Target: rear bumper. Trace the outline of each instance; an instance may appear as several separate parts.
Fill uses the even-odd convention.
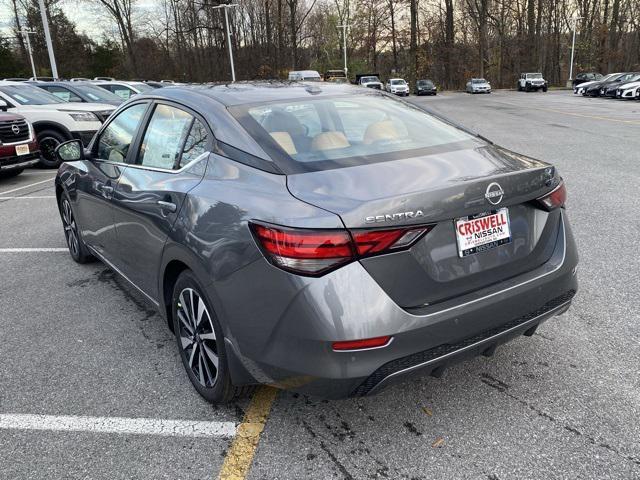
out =
[[[446,365],[474,355],[491,353],[495,346],[533,329],[552,316],[564,312],[577,290],[576,266],[578,259],[574,240],[564,210],[554,251],[548,262],[531,272],[444,302],[409,311],[395,304],[359,263],[355,262],[322,277],[313,279],[297,277],[278,270],[265,262],[254,262],[248,270],[236,280],[220,283],[210,295],[226,299],[243,294],[231,309],[227,303],[223,316],[227,329],[227,353],[236,369],[234,381],[238,381],[238,369],[242,371],[240,383],[267,383],[277,387],[328,398],[336,398],[373,394],[390,384],[413,374],[439,374]],[[336,353],[331,347],[331,341],[369,338],[392,335],[394,339],[384,348]],[[272,298],[282,299],[284,292],[291,289],[295,281],[295,291],[290,293],[290,301],[282,306]],[[269,282],[256,282],[255,278],[263,278],[268,268]],[[255,303],[255,298],[263,298],[260,304]]]

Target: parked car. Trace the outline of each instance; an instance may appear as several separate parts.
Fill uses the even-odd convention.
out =
[[[350,84],[350,82],[348,78],[346,77],[332,77],[329,79],[324,81],[330,82],[329,83],[348,84]]]
[[[23,116],[33,125],[41,152],[40,162],[45,167],[57,167],[60,163],[55,154],[55,148],[61,143],[74,138],[81,140],[84,145],[88,145],[94,134],[102,125],[101,118],[106,118],[115,110],[112,105],[96,103],[86,103],[64,102],[55,96],[35,86],[21,82],[0,82],[0,99],[6,103],[9,111]]]
[[[526,92],[543,90],[542,91],[547,93],[548,87],[547,81],[543,77],[542,73],[522,73],[518,81],[517,86],[517,91],[526,91]]]
[[[143,82],[115,81],[95,81],[94,84],[114,94],[123,100],[127,100],[133,96],[142,93],[146,93],[154,90],[154,87]]]
[[[167,86],[169,85],[171,85],[166,82],[156,81],[146,80],[144,83],[154,88],[162,88]]]
[[[93,81],[115,81],[116,79],[112,77],[102,76],[101,76],[94,77]]]
[[[376,89],[381,90],[383,89],[383,85],[379,78],[378,74],[357,74],[356,77],[355,83],[363,87]]]
[[[92,80],[90,78],[80,77],[74,77],[69,80],[72,82],[88,82]]]
[[[437,88],[432,80],[426,79],[421,80],[417,80],[416,84],[415,95],[437,95]]]
[[[566,188],[554,166],[504,149],[380,92],[327,83],[320,86],[270,83],[163,89],[133,98],[108,120],[86,150],[75,140],[57,148],[63,163],[57,174],[55,190],[71,258],[80,263],[97,257],[137,288],[164,315],[176,338],[176,347],[191,383],[210,402],[224,402],[260,383],[333,398],[374,394],[393,382],[417,373],[439,375],[451,363],[471,355],[491,355],[498,345],[522,334],[531,336],[542,322],[567,310],[577,289],[577,252],[565,208]]]
[[[619,86],[616,91],[616,98],[623,99],[632,99],[636,98],[638,93],[640,90],[640,77],[636,79],[637,80]]]
[[[38,163],[40,154],[34,130],[24,117],[4,111],[8,106],[2,104],[4,100],[0,100],[0,178],[5,178],[15,176],[19,174],[26,168]]]
[[[482,93],[491,93],[491,86],[489,82],[483,78],[473,78],[467,82],[466,87],[466,92],[471,94]]]
[[[632,84],[640,80],[640,73],[635,73],[620,82],[616,82],[606,83],[601,87],[600,96],[611,98],[616,98],[618,90],[622,88],[626,88],[627,85]],[[634,89],[633,93],[636,91]]]
[[[320,75],[318,71],[312,70],[304,70],[300,71],[293,71],[289,72],[288,77],[288,81],[320,81],[322,80]]]
[[[577,86],[587,82],[596,81],[602,79],[603,75],[599,73],[595,72],[585,72],[581,73],[578,73],[572,81],[572,86],[575,91]]]
[[[401,96],[409,96],[409,86],[405,80],[401,78],[394,78],[387,80],[385,90],[390,93]]]
[[[608,79],[593,83],[586,88],[583,93],[584,96],[598,97],[605,92],[603,91],[611,86],[616,87],[623,84],[628,82],[634,76],[634,72],[625,72],[623,73],[619,73],[611,76]]]
[[[605,82],[617,75],[623,75],[620,73],[611,73],[597,80],[585,82],[575,86],[573,90],[574,94],[584,95],[586,90],[593,85],[597,84],[595,83]]]
[[[119,106],[123,101],[120,97],[90,82],[78,81],[68,82],[32,82],[32,84],[52,94],[65,102],[75,102],[96,103],[109,104],[115,106]],[[104,117],[100,119],[104,122]]]

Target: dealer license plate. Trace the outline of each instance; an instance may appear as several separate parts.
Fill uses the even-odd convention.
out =
[[[25,155],[30,153],[29,146],[30,145],[18,145],[15,147],[16,151],[16,155],[20,156],[21,155]]]
[[[458,253],[461,258],[470,255],[482,252],[511,242],[511,237],[508,208],[502,208],[498,210],[495,210],[457,219],[455,222]]]

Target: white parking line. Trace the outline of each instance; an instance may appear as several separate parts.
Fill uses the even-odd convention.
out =
[[[109,417],[69,416],[35,415],[30,414],[0,414],[0,429],[25,430],[86,432],[95,433],[171,436],[188,437],[233,437],[236,432],[236,424],[232,422],[222,422],[136,418]]]
[[[66,252],[69,250],[66,248],[0,248],[0,253],[26,253],[47,252]]]
[[[27,188],[45,183],[54,180],[55,176],[50,178],[42,181],[37,182],[27,185],[19,187],[14,189],[1,192],[0,191],[0,196]]]
[[[56,198],[55,195],[51,195],[53,196],[32,196],[6,197],[0,196],[0,200],[13,200],[34,199],[52,199]]]

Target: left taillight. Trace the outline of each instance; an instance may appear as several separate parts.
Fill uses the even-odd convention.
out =
[[[550,211],[559,207],[563,207],[567,199],[567,193],[566,188],[564,182],[561,182],[556,188],[547,194],[541,197],[536,200],[546,209]]]
[[[301,229],[251,222],[249,224],[253,234],[266,257],[271,263],[285,270],[304,275],[319,276],[356,259],[400,250],[408,248],[430,230],[431,226],[408,227],[380,230],[376,229],[366,230],[361,229],[349,231],[345,229],[321,230]]]

